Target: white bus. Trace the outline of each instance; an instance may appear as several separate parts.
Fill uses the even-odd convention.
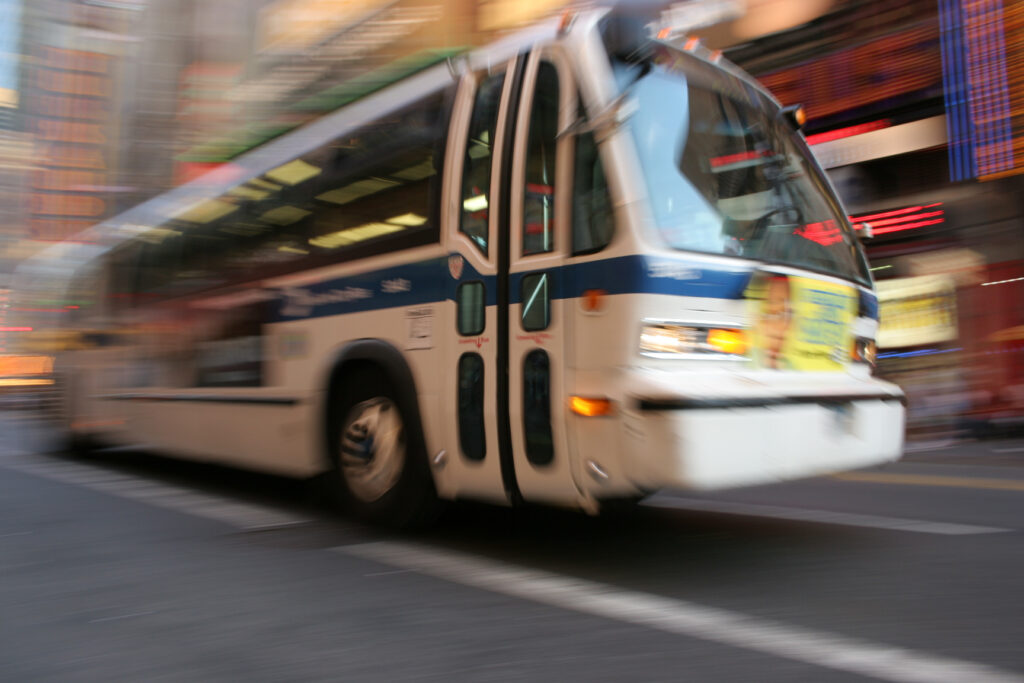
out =
[[[553,21],[466,56],[424,69],[93,229],[26,266],[20,276],[29,292],[53,272],[67,273],[61,325],[70,332],[55,365],[67,430],[78,440],[149,446],[161,452],[298,477],[325,475],[359,516],[401,524],[416,519],[438,499],[475,499],[505,504],[534,502],[599,511],[607,501],[635,499],[662,488],[716,489],[777,481],[887,462],[901,455],[904,412],[901,390],[872,377],[878,305],[862,249],[834,192],[803,142],[794,116],[740,70],[696,44],[659,40],[600,9]]]

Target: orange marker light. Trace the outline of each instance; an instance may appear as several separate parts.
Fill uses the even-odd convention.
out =
[[[718,352],[739,355],[745,354],[747,349],[747,341],[746,336],[741,330],[725,329],[712,329],[708,331],[706,343]]]
[[[671,34],[671,28],[666,27],[659,30],[657,34],[657,39],[664,40],[668,38]]]
[[[683,50],[688,51],[693,51],[699,47],[701,42],[700,38],[696,36],[690,36],[684,44]]]
[[[560,34],[564,33],[570,26],[575,16],[575,12],[570,9],[569,10],[565,10],[561,16],[559,25],[557,31]]]
[[[604,298],[607,294],[606,290],[596,289],[584,290],[581,302],[585,312],[598,312],[604,307]]]
[[[610,400],[597,398],[588,398],[577,396],[570,396],[570,406],[573,412],[579,415],[588,417],[608,415],[612,413],[612,404]]]

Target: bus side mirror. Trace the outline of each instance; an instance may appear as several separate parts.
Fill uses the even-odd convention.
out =
[[[801,130],[806,122],[806,114],[802,106],[798,104],[785,107],[780,110],[780,115],[789,127],[795,131]]]

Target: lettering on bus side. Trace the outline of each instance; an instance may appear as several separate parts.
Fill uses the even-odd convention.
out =
[[[304,317],[310,315],[315,307],[336,303],[347,303],[372,298],[373,294],[370,290],[360,287],[349,286],[342,289],[331,289],[323,292],[315,293],[301,287],[291,287],[283,290],[283,294],[286,300],[281,312],[284,317]]]
[[[693,280],[700,279],[702,274],[700,270],[672,261],[664,261],[660,262],[648,262],[648,276],[652,278],[664,278],[676,280]]]

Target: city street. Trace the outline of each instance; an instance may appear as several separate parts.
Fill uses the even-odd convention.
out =
[[[400,537],[357,525],[310,502],[306,487],[293,482],[117,450],[80,460],[49,452],[41,425],[8,412],[0,424],[0,680],[286,681],[512,680],[773,681],[1024,681],[1024,582],[1024,443],[1004,442],[916,449],[898,464],[870,471],[714,495],[659,494],[634,515],[600,520],[554,510],[507,510],[468,504],[451,507],[433,530]]]

